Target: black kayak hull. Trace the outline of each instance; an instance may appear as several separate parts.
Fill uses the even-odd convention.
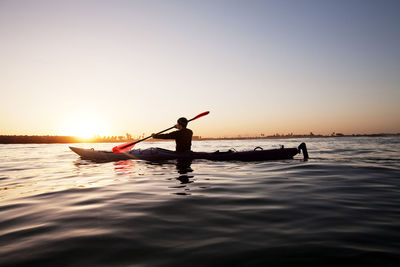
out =
[[[218,152],[191,152],[179,153],[172,151],[159,148],[151,148],[142,150],[140,149],[134,150],[124,153],[115,153],[108,151],[103,151],[91,149],[86,149],[74,147],[70,147],[70,149],[81,157],[81,158],[96,161],[114,161],[132,159],[152,161],[160,161],[182,159],[190,160],[197,159],[203,159],[217,161],[262,161],[275,160],[292,159],[295,155],[299,154],[302,147],[306,150],[304,142],[297,148],[285,148],[265,150],[257,149],[250,151],[243,151],[235,152],[237,151]],[[307,152],[303,150],[304,157]]]

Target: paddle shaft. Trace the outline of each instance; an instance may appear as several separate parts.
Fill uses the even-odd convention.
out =
[[[121,151],[122,150],[127,147],[134,145],[138,143],[146,140],[152,137],[152,135],[149,136],[144,138],[140,140],[130,143],[129,143],[124,146],[120,147]],[[173,126],[169,128],[159,132],[156,134],[160,134],[167,131],[172,129],[176,127],[174,126]]]
[[[148,139],[152,137],[152,135],[151,135],[147,137],[137,141],[128,143],[127,144],[122,146],[117,149],[120,151],[122,151],[127,148],[133,146],[138,143]],[[209,114],[209,111],[208,111],[200,114],[189,120],[187,121],[189,122],[206,115]],[[174,126],[171,127],[157,133],[157,135],[172,129],[176,127]]]

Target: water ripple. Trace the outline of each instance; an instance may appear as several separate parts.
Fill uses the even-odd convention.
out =
[[[396,266],[400,260],[398,249],[400,245],[400,154],[400,142],[397,138],[352,138],[306,139],[311,159],[305,163],[300,156],[288,161],[256,162],[251,163],[194,161],[189,168],[180,169],[175,162],[156,164],[138,161],[123,161],[111,163],[95,163],[78,159],[63,145],[31,145],[15,147],[2,145],[3,160],[0,164],[0,266],[26,265],[39,266],[128,266],[137,265],[152,266],[179,265],[204,266],[208,265],[237,266],[330,266],[345,265],[368,266]],[[272,147],[278,142],[286,147],[297,146],[301,140],[208,141],[193,143],[197,150],[210,151],[226,148],[241,150],[260,145],[265,148]],[[165,142],[143,144],[143,146],[165,146]],[[108,144],[90,144],[101,149],[112,147]]]

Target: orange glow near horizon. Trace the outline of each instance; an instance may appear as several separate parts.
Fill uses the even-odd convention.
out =
[[[77,116],[72,116],[67,119],[63,121],[60,131],[61,135],[78,137],[79,138],[87,140],[92,138],[96,135],[102,135],[106,128],[104,124],[101,119],[95,116],[87,115],[75,115]]]

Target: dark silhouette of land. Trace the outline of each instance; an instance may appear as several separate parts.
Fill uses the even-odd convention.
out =
[[[0,144],[26,144],[33,143],[37,144],[62,143],[77,143],[81,142],[81,139],[71,136],[40,136],[36,135],[32,136],[24,135],[1,135],[0,138]]]
[[[106,143],[127,142],[136,141],[145,137],[140,135],[138,138],[134,138],[129,133],[125,136],[96,136],[88,139],[71,136],[53,136],[47,135],[43,136],[37,135],[30,136],[26,135],[0,135],[0,144],[39,144],[62,143],[68,144],[69,143]],[[396,136],[400,136],[400,133],[394,134],[387,133],[373,134],[355,134],[347,135],[339,133],[333,133],[330,135],[313,134],[312,132],[309,134],[277,134],[265,136],[264,134],[257,136],[241,136],[239,135],[235,137],[213,137],[203,138],[200,136],[193,136],[193,140],[235,140],[258,139],[279,139],[302,138],[321,138],[344,137],[373,137]]]

